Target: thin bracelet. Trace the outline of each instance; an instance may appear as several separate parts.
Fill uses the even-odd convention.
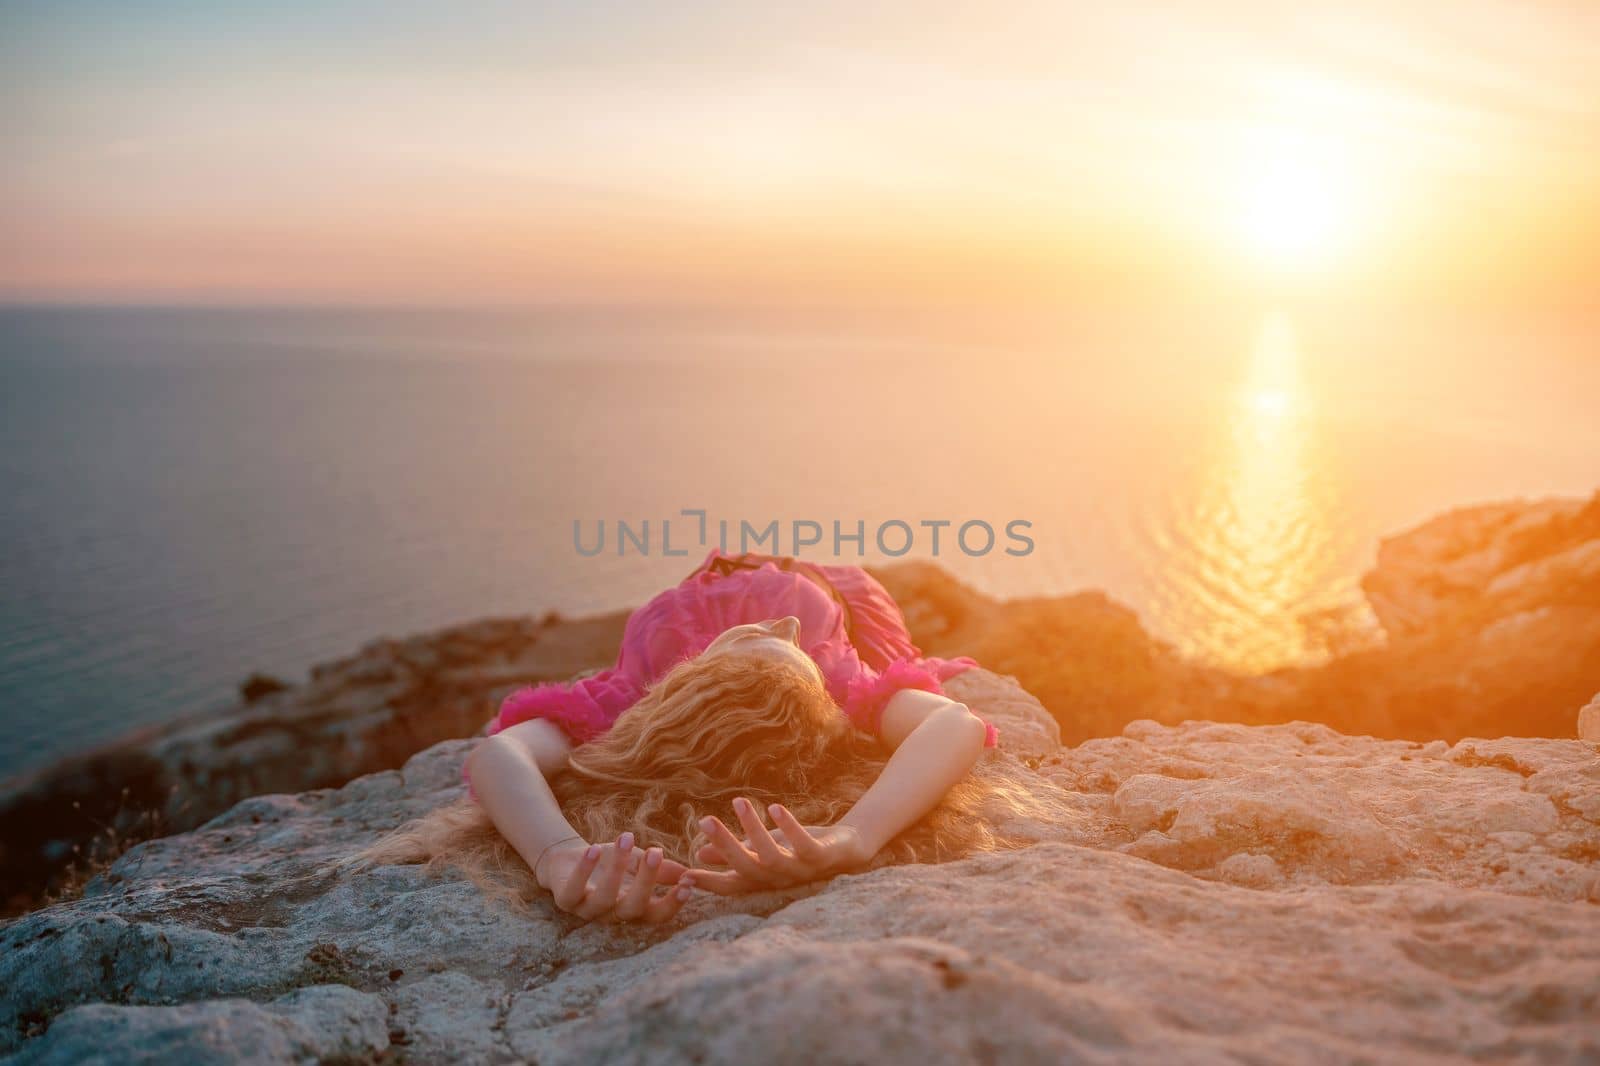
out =
[[[541,851],[536,859],[532,869],[537,883],[538,877],[538,867],[546,853],[556,845],[572,839],[582,839],[582,834],[575,834],[562,838],[547,845]]]

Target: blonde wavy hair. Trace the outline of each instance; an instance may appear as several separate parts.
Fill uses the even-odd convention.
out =
[[[730,807],[735,796],[748,796],[761,811],[771,802],[782,802],[805,825],[836,823],[875,780],[890,755],[878,740],[852,727],[815,675],[771,658],[725,653],[688,659],[668,672],[605,733],[571,750],[567,766],[548,775],[551,788],[572,826],[589,841],[610,841],[631,829],[640,848],[660,846],[667,856],[689,866],[706,838],[697,823],[706,813],[718,814],[740,837],[744,835]],[[1071,816],[1014,757],[987,750],[971,774],[954,786],[934,809],[883,848],[868,868],[898,861],[940,862],[978,851],[1004,850],[1034,841],[1009,836],[998,827],[1010,819]],[[434,871],[457,870],[493,896],[509,900],[528,900],[541,892],[526,862],[499,833],[481,806],[465,797],[399,829],[356,857],[368,863],[426,863]]]

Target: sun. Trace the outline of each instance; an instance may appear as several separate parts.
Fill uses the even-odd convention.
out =
[[[1260,154],[1248,168],[1244,177],[1239,219],[1242,236],[1252,257],[1274,270],[1301,270],[1326,264],[1339,251],[1348,221],[1348,189],[1337,167],[1330,160],[1280,144]]]

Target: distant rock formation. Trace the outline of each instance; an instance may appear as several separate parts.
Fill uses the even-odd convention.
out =
[[[1600,1040],[1600,761],[1578,740],[1530,739],[1423,743],[1344,736],[1320,724],[1129,723],[1118,735],[1060,748],[1054,719],[1012,681],[979,670],[954,679],[953,692],[1001,729],[1001,747],[984,758],[1025,760],[1041,790],[1060,789],[1077,817],[1011,827],[1037,844],[937,865],[893,865],[804,887],[731,899],[699,895],[669,927],[580,925],[541,899],[518,911],[487,902],[472,885],[405,866],[337,872],[329,866],[399,823],[460,795],[460,765],[473,740],[449,741],[340,789],[250,798],[196,831],[135,847],[75,900],[0,925],[0,1051],[23,1063],[254,1061],[805,1063],[1092,1061],[1595,1061]]]
[[[1190,719],[1266,723],[1300,719],[1324,722],[1344,732],[1422,740],[1471,736],[1575,736],[1575,712],[1600,689],[1600,498],[1505,504],[1457,510],[1381,543],[1376,568],[1365,577],[1362,587],[1387,635],[1384,644],[1340,655],[1324,665],[1245,677],[1191,662],[1145,631],[1133,612],[1096,594],[1000,601],[963,586],[931,563],[905,563],[877,572],[904,610],[914,637],[929,654],[972,654],[990,668],[1014,675],[1055,714],[1068,741],[1113,734],[1138,717],[1174,723]]]
[[[992,671],[1014,676],[1056,716],[1066,743],[1119,733],[1125,724],[1139,718],[1175,722],[1192,717],[1208,717],[1197,709],[1220,707],[1239,679],[1223,671],[1192,663],[1144,629],[1136,613],[1100,592],[1006,600],[991,597],[961,583],[931,561],[908,561],[872,571],[901,606],[914,639],[927,655],[971,655]]]
[[[1411,736],[1512,735],[1573,736],[1575,711],[1600,689],[1600,495],[1584,500],[1553,500],[1470,508],[1452,512],[1381,544],[1376,567],[1363,581],[1363,589],[1389,635],[1388,648],[1329,664],[1306,690],[1322,706],[1345,702],[1370,718],[1374,733]]]
[[[1582,614],[1600,614],[1600,495],[1587,500],[1553,499],[1472,507],[1451,511],[1379,544],[1376,567],[1362,581],[1362,590],[1392,641],[1424,640],[1460,626],[1479,628],[1507,623],[1512,630],[1539,623],[1528,615],[1557,608],[1577,608]]]
[[[1578,720],[1578,734],[1580,739],[1593,743],[1600,744],[1600,694],[1597,694],[1585,707],[1580,710]]]

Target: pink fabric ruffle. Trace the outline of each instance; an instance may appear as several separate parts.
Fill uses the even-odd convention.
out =
[[[505,697],[486,731],[491,736],[511,727],[536,718],[544,718],[555,722],[575,745],[585,743],[608,730],[620,712],[614,708],[626,709],[642,696],[643,690],[622,673],[613,668],[573,683],[547,682],[518,688]],[[461,774],[471,795],[476,798],[468,769],[464,764]]]
[[[880,735],[882,713],[888,701],[901,690],[914,689],[944,695],[943,681],[963,671],[978,666],[977,662],[968,656],[954,659],[899,660],[890,664],[882,671],[875,674],[865,670],[850,681],[842,708],[845,715],[855,727],[875,736]],[[985,748],[997,747],[998,729],[985,720]]]
[[[585,743],[608,730],[614,722],[619,709],[629,707],[643,695],[643,688],[612,669],[572,684],[550,682],[519,688],[506,696],[488,730],[489,736],[533,718],[545,718],[557,723],[575,744]]]

